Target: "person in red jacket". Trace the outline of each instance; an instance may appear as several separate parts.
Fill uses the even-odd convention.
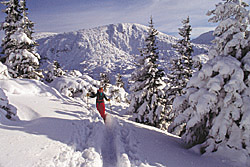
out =
[[[89,97],[94,98],[96,97],[96,107],[99,112],[101,116],[104,120],[105,121],[106,116],[105,112],[105,108],[104,99],[108,101],[110,101],[103,92],[103,88],[101,86],[95,95],[93,92],[91,95],[88,93],[87,92],[87,96],[91,96]]]

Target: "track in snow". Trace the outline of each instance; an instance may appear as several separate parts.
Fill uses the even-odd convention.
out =
[[[112,125],[112,117],[109,115],[106,120],[106,129],[103,140],[102,149],[103,167],[117,167],[117,159],[116,142],[116,137],[113,126]]]

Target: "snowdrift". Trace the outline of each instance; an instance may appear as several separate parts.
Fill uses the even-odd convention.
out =
[[[201,166],[206,167],[215,166],[226,167],[233,166],[231,161],[216,157],[203,157],[189,150],[186,150],[183,144],[179,138],[155,128],[142,125],[126,120],[122,114],[127,106],[122,103],[114,103],[113,113],[107,104],[106,106],[109,114],[105,125],[99,114],[95,109],[94,99],[90,99],[89,106],[79,98],[74,99],[63,95],[57,90],[39,81],[22,79],[1,79],[0,86],[8,99],[10,104],[16,107],[16,115],[21,120],[9,120],[1,114],[0,121],[0,131],[1,135],[0,142],[0,166],[7,167],[19,166],[32,167],[40,167],[44,166],[57,167],[78,167],[82,166],[93,167],[130,167],[135,166],[146,167],[155,166],[160,167],[164,166],[173,167],[188,167]]]

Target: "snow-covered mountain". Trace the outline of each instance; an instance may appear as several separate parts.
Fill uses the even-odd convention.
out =
[[[59,34],[58,33],[48,32],[41,32],[37,33],[34,33],[33,37],[35,40],[43,38],[45,38],[55,35]]]
[[[215,37],[213,35],[213,31],[209,31],[209,32],[204,33],[199,36],[191,41],[196,44],[200,44],[211,45],[212,44],[211,41],[214,40]]]
[[[70,70],[75,69],[88,74],[96,79],[99,79],[99,73],[104,72],[109,73],[111,77],[111,82],[114,81],[113,75],[117,73],[122,73],[125,81],[131,73],[131,70],[135,68],[135,55],[139,55],[140,53],[138,49],[144,46],[144,40],[148,30],[148,27],[138,24],[124,23],[122,24],[113,24],[90,29],[85,29],[77,31],[60,34],[53,34],[52,36],[42,37],[37,40],[39,44],[38,51],[43,59],[42,64],[42,68],[46,68],[46,61],[50,61],[57,60],[65,69]],[[171,47],[178,39],[160,32],[158,36],[158,45],[160,56],[160,61],[162,66],[166,71],[169,58],[177,54],[175,50]],[[194,48],[194,55],[208,52],[207,51],[207,45],[193,44]]]

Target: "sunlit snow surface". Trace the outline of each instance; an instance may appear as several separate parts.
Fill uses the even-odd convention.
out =
[[[110,104],[106,102],[106,107],[108,115],[105,124],[95,108],[95,99],[88,99],[88,107],[85,100],[69,98],[62,95],[55,89],[44,84],[38,81],[21,79],[6,79],[0,81],[0,86],[4,91],[10,103],[17,108],[17,114],[20,120],[7,120],[1,113],[0,122],[0,131],[1,135],[0,142],[0,166],[7,167],[17,167],[21,166],[30,167],[36,167],[53,166],[57,167],[80,166],[98,167],[102,166],[107,167],[153,166],[184,167],[209,167],[213,166],[224,167],[233,166],[234,163],[226,159],[213,156],[202,156],[190,150],[187,150],[179,138],[155,128],[135,123],[127,120],[128,116],[126,112],[127,104],[111,101],[112,111],[110,109]]]

